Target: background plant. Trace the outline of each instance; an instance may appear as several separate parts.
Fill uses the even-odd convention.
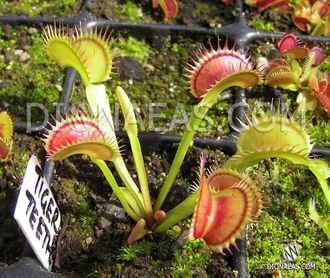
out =
[[[251,6],[257,8],[261,12],[266,9],[271,9],[275,10],[279,14],[290,14],[293,22],[297,28],[312,35],[319,35],[330,36],[330,30],[329,26],[330,22],[330,4],[325,0],[284,0],[280,1],[270,0],[265,1],[263,0],[247,0],[246,3]]]
[[[306,111],[315,109],[317,105],[317,97],[329,113],[330,109],[330,74],[320,72],[319,69],[322,65],[326,63],[326,58],[323,53],[322,48],[316,45],[308,46],[300,44],[297,39],[293,34],[286,34],[278,43],[278,47],[279,53],[284,57],[271,59],[273,60],[268,61],[263,58],[259,59],[263,74],[265,76],[266,82],[269,86],[280,87],[298,92],[297,101],[299,104],[299,111],[303,113]]]

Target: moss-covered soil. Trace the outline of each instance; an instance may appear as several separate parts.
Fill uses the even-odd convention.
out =
[[[83,0],[68,0],[60,1],[52,0],[48,1],[32,0],[27,0],[9,1],[1,0],[0,3],[1,8],[0,11],[0,15],[23,15],[31,17],[37,16],[54,17],[67,17],[75,15],[79,12],[82,6]]]
[[[32,121],[42,120],[44,116],[43,110],[32,103],[42,104],[52,114],[55,110],[54,103],[58,102],[63,81],[63,77],[55,67],[53,62],[49,60],[44,50],[43,40],[40,35],[40,29],[33,27],[29,27],[21,26],[14,28],[10,25],[6,24],[0,26],[0,96],[1,94],[0,106],[1,110],[9,110],[15,119],[22,120],[26,120],[28,116],[28,104],[30,102]]]

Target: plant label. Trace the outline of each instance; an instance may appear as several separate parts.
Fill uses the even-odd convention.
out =
[[[29,161],[20,191],[16,205],[14,216],[20,227],[42,265],[46,270],[51,271],[53,263],[53,256],[54,250],[53,241],[60,229],[61,218],[59,209],[52,194],[49,186],[43,174],[37,159],[36,156],[32,156]]]

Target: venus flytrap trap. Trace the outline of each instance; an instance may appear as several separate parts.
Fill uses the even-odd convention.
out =
[[[189,233],[188,239],[192,240],[203,238],[207,245],[215,252],[221,252],[226,247],[230,252],[229,244],[233,245],[238,249],[236,245],[235,240],[240,237],[240,233],[244,230],[247,224],[260,213],[262,203],[260,195],[257,189],[249,178],[237,172],[225,167],[220,168],[209,173],[207,178],[204,169],[206,161],[206,155],[204,152],[201,157],[201,161],[200,180],[198,198],[196,205],[191,227]]]
[[[178,11],[178,1],[176,0],[152,0],[153,8],[156,9],[157,9],[160,4],[166,18],[173,18],[177,15]]]
[[[0,112],[0,161],[6,161],[8,158],[10,151],[12,147],[13,139],[12,140],[13,132],[13,124],[11,119],[7,112],[2,111],[4,112]]]
[[[282,115],[278,111],[270,117],[263,113],[260,118],[254,118],[253,121],[248,120],[248,124],[244,126],[244,130],[240,132],[240,135],[237,141],[237,153],[226,162],[223,167],[229,167],[242,173],[248,167],[254,165],[267,158],[283,158],[288,160],[292,163],[307,166],[317,179],[326,199],[328,204],[330,204],[330,192],[327,180],[330,176],[330,171],[328,163],[320,159],[311,158],[311,151],[313,146],[311,138],[301,127],[299,123],[299,119],[288,118],[286,114]],[[325,233],[330,241],[330,228],[328,220],[322,220],[316,210],[314,201],[310,199],[309,211],[311,219],[314,220]]]
[[[247,125],[243,125],[245,130],[241,131],[236,143],[238,152],[227,161],[224,166],[242,172],[248,167],[258,163],[267,158],[274,157],[286,159],[293,163],[307,166],[313,173],[317,179],[328,201],[330,201],[330,192],[326,180],[330,175],[330,171],[327,163],[323,160],[311,158],[310,155],[313,145],[310,137],[305,130],[302,129],[298,120],[293,118],[288,118],[286,114],[282,115],[279,110],[274,114],[270,115],[262,113],[260,117],[249,120]]]
[[[61,24],[53,27],[49,25],[45,28],[43,37],[47,53],[61,68],[72,67],[76,69],[85,85],[107,81],[112,70],[114,64],[113,60],[117,55],[109,49],[108,45],[111,33],[108,34],[108,29],[103,32],[102,28],[98,33],[97,27],[93,30],[87,30],[87,24],[86,21],[84,26],[80,23],[80,29],[71,30]]]

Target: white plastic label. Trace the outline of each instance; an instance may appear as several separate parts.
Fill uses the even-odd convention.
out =
[[[59,232],[60,228],[61,218],[59,209],[52,194],[49,186],[43,175],[41,168],[36,157],[32,156],[29,161],[17,201],[14,216],[27,239],[42,265],[46,270],[51,271],[53,263],[53,255],[54,251],[53,242],[54,237]]]

